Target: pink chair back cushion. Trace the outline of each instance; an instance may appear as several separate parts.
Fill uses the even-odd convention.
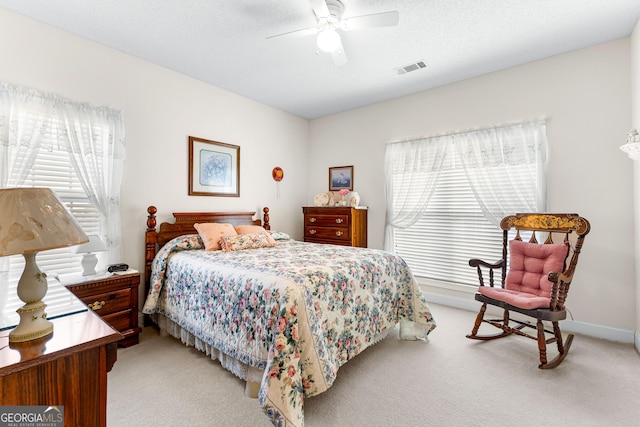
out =
[[[550,271],[562,272],[568,251],[568,244],[546,244],[528,243],[513,239],[509,243],[510,261],[510,269],[507,275],[505,288],[482,286],[478,287],[480,293],[491,298],[506,302],[511,305],[525,309],[549,308],[552,283],[547,280]]]
[[[512,291],[522,292],[545,298],[550,298],[552,283],[547,279],[549,272],[563,272],[565,261],[568,251],[568,245],[564,243],[560,244],[547,244],[529,243],[516,240],[509,241],[510,263],[510,268],[506,278],[505,289]]]

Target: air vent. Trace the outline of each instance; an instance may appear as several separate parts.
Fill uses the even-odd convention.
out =
[[[422,61],[421,61],[414,63],[403,66],[395,69],[396,72],[401,75],[413,71],[421,69],[426,68],[426,64]]]

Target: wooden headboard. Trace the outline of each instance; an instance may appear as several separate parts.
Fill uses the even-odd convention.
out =
[[[263,207],[263,220],[253,218],[256,212],[187,212],[173,213],[174,221],[173,223],[164,222],[160,224],[158,232],[156,229],[156,217],[157,209],[154,205],[147,208],[148,215],[146,223],[145,246],[145,296],[149,290],[151,267],[152,262],[158,250],[165,244],[172,239],[178,236],[197,233],[193,225],[196,223],[229,223],[235,225],[262,225],[265,229],[270,230],[269,215],[269,207]]]

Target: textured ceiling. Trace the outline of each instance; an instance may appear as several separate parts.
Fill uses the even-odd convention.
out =
[[[596,44],[629,36],[640,16],[640,0],[344,0],[344,18],[395,10],[399,12],[399,26],[357,30],[340,33],[348,62],[344,65],[335,67],[330,54],[317,51],[314,36],[291,38],[266,38],[273,35],[316,26],[316,18],[308,0],[1,0],[0,8],[8,9],[222,88],[304,118],[313,119]],[[427,67],[402,75],[394,69],[422,60]]]

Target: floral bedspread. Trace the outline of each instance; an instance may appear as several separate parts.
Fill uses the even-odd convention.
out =
[[[275,426],[304,426],[303,404],[305,396],[312,396],[327,390],[335,379],[339,367],[374,343],[376,338],[400,322],[411,330],[409,339],[425,339],[436,324],[412,274],[402,259],[390,253],[379,250],[284,241],[271,248],[250,249],[231,252],[205,251],[198,234],[175,238],[161,249],[154,260],[150,288],[143,310],[146,314],[161,313],[202,340],[246,364],[264,370],[258,402]]]

